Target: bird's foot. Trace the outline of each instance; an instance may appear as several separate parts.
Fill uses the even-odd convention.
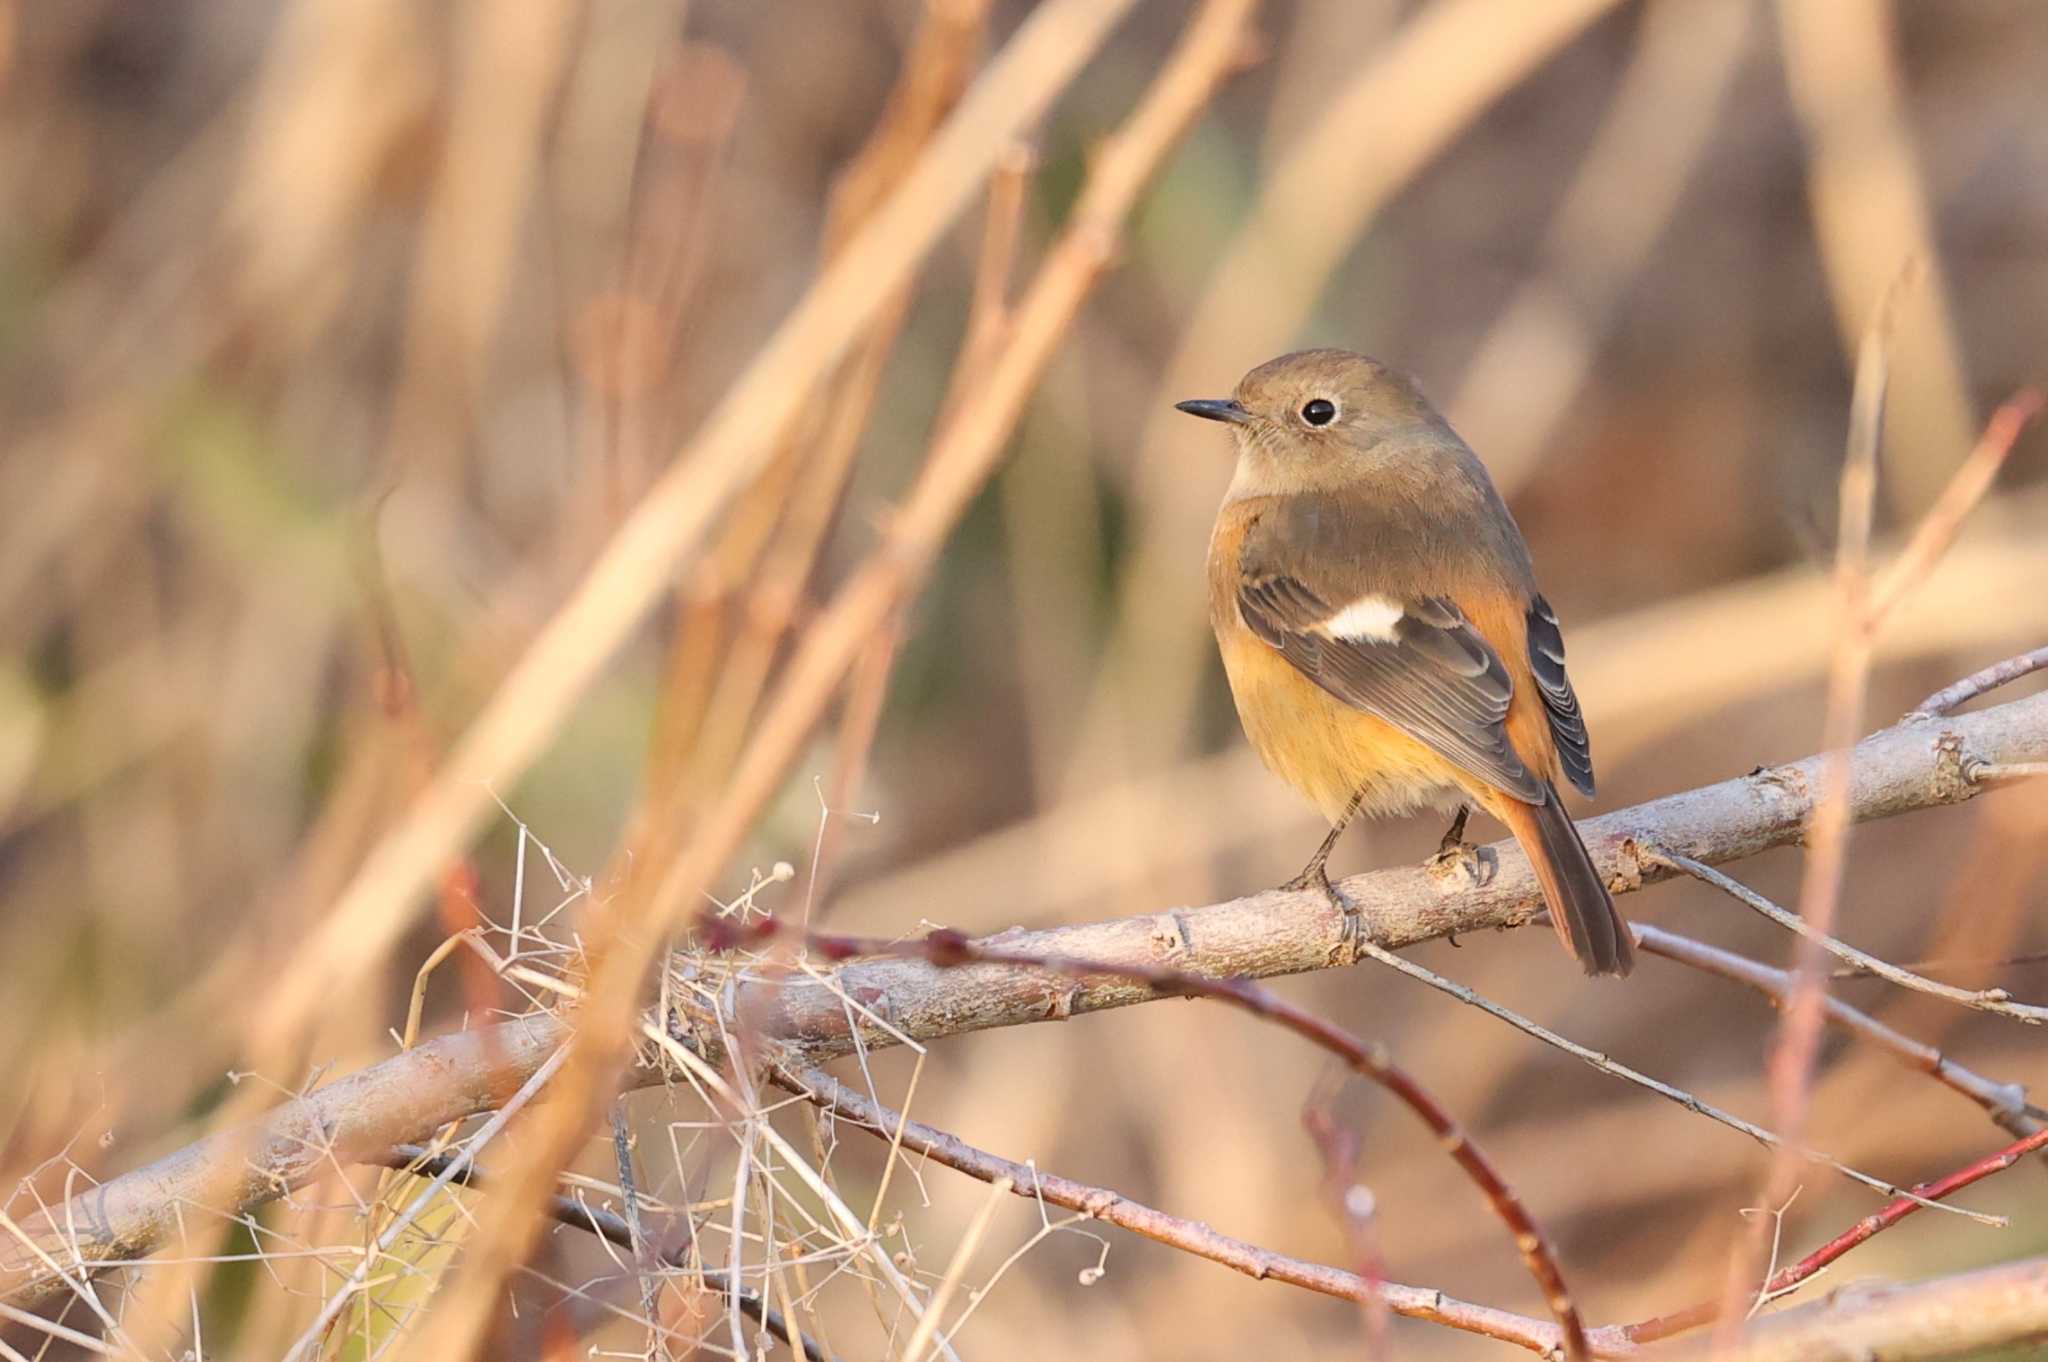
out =
[[[1461,806],[1441,841],[1438,850],[1424,862],[1424,870],[1446,891],[1484,886],[1491,879],[1495,868],[1491,857],[1481,848],[1464,840],[1464,833],[1470,813],[1469,807]]]
[[[1341,916],[1340,936],[1332,957],[1337,964],[1355,961],[1359,954],[1359,943],[1365,939],[1365,924],[1360,908],[1331,881],[1321,862],[1313,862],[1300,873],[1279,887],[1288,892],[1319,892]]]
[[[1311,863],[1295,876],[1277,887],[1286,892],[1303,892],[1314,888],[1328,896],[1336,896],[1336,891],[1321,861]]]

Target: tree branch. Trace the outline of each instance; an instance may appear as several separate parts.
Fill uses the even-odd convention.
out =
[[[1829,1299],[1758,1323],[1745,1342],[1714,1354],[1718,1362],[1917,1362],[1921,1359],[1948,1358],[2048,1338],[2048,1258],[2035,1258],[1907,1286],[1845,1289]],[[1704,1356],[1704,1348],[1683,1356]]]
[[[296,1100],[251,1127],[216,1135],[21,1222],[18,1235],[0,1233],[0,1302],[21,1306],[47,1301],[66,1288],[44,1256],[73,1274],[105,1260],[145,1257],[174,1233],[180,1209],[232,1215],[275,1198],[340,1162],[356,1161],[502,1103],[570,1033],[563,1019],[538,1016],[473,1032],[444,1036]],[[1034,968],[975,964],[944,970],[920,960],[858,960],[817,979],[754,971],[737,988],[738,1015],[752,1033],[781,1042],[786,1062],[810,1065],[855,1049],[851,1017],[872,1013],[860,1035],[868,1049],[1068,1016],[1152,999],[1150,987],[1113,977],[1078,982]],[[1348,964],[1356,957],[1339,914],[1320,896],[1270,891],[1215,905],[997,938],[1012,951],[1164,966],[1215,977],[1281,975]],[[1674,873],[1644,853],[1655,845],[1709,864],[1731,861],[1797,841],[1811,811],[1818,757],[1607,814],[1580,828],[1610,886],[1625,893]],[[1966,773],[1971,765],[2048,761],[2048,693],[1952,718],[1908,722],[1873,736],[1855,749],[1851,812],[1860,821],[1968,800],[1980,791]],[[1448,890],[1419,867],[1397,867],[1350,878],[1343,886],[1375,943],[1391,950],[1447,934],[1522,925],[1541,911],[1541,896],[1525,860],[1510,843],[1481,852],[1496,871],[1484,885]],[[672,966],[672,996],[693,996],[728,965],[680,955]],[[714,1030],[694,1038],[710,1054],[720,1047]],[[662,1075],[647,1069],[634,1081],[655,1084]]]
[[[918,960],[878,959],[853,962],[824,977],[781,981],[742,989],[741,1017],[759,1033],[789,1041],[812,1063],[854,1050],[848,999],[888,1023],[864,1022],[860,1043],[869,1048],[1065,1017],[1151,1000],[1150,987],[1117,977],[1077,982],[1028,968],[986,964],[944,970]],[[1320,894],[1272,890],[1223,903],[1056,929],[1005,933],[994,940],[1016,953],[1163,965],[1215,976],[1271,977],[1350,964],[1360,948],[1346,937],[1344,917]],[[1677,873],[1648,854],[1655,847],[1714,865],[1800,841],[1812,812],[1824,758],[1811,758],[1621,810],[1582,823],[1579,830],[1610,889],[1627,893]],[[1868,738],[1856,748],[1849,811],[1858,822],[1968,800],[1982,789],[1965,772],[1970,761],[2005,763],[2040,760],[2048,750],[2048,694],[1946,720],[1901,724]],[[1524,925],[1543,910],[1540,891],[1520,849],[1507,841],[1482,849],[1480,860],[1496,869],[1480,887],[1447,886],[1418,865],[1389,868],[1349,878],[1340,886],[1361,917],[1366,938],[1390,951],[1442,936]],[[679,991],[702,965],[679,956]],[[926,917],[944,918],[944,905],[919,905]]]

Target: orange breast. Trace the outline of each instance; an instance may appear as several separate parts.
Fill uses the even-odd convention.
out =
[[[1334,822],[1357,793],[1361,813],[1391,815],[1473,799],[1487,807],[1502,797],[1397,727],[1354,708],[1320,688],[1244,625],[1236,605],[1237,556],[1246,527],[1259,511],[1256,501],[1227,505],[1212,537],[1209,565],[1212,621],[1241,724],[1265,764],[1309,799]],[[1470,591],[1451,591],[1468,618],[1507,660],[1517,688],[1508,719],[1509,741],[1532,767],[1554,779],[1557,761],[1539,693],[1526,662],[1525,605]]]
[[[1464,796],[1452,767],[1434,752],[1393,726],[1342,703],[1302,675],[1277,652],[1238,623],[1219,634],[1219,644],[1239,717],[1249,740],[1267,766],[1302,793],[1333,821],[1342,816],[1354,793],[1362,793],[1360,809],[1371,816],[1407,812],[1422,807],[1454,803]]]

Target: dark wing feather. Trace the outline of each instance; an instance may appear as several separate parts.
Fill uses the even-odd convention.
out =
[[[1596,792],[1588,736],[1580,707],[1565,670],[1565,650],[1557,617],[1547,601],[1539,594],[1533,599],[1528,615],[1528,631],[1532,666],[1545,706],[1564,772],[1575,787],[1589,797]]]
[[[1238,601],[1241,617],[1256,636],[1275,648],[1304,675],[1337,698],[1404,731],[1462,769],[1518,799],[1537,804],[1545,798],[1545,782],[1529,770],[1509,744],[1505,724],[1514,684],[1501,659],[1451,602],[1434,596],[1407,601],[1390,641],[1338,638],[1318,629],[1338,610],[1295,576],[1261,575],[1241,579]]]

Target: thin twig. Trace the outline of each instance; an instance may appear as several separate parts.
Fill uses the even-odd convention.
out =
[[[613,1105],[611,1116],[614,1155],[625,1222],[630,1232],[629,1248],[640,1285],[643,1310],[650,1324],[650,1356],[657,1362],[668,1362],[667,1345],[656,1322],[658,1318],[659,1284],[654,1274],[648,1270],[650,1253],[642,1222],[633,1155],[633,1142],[624,1099],[622,1095]]]
[[[779,1075],[778,1081],[836,1116],[868,1130],[886,1142],[900,1130],[902,1147],[987,1183],[1007,1177],[1015,1195],[1063,1207],[1237,1271],[1256,1280],[1277,1281],[1364,1305],[1374,1290],[1394,1313],[1514,1344],[1544,1355],[1561,1347],[1562,1332],[1552,1323],[1462,1301],[1437,1290],[1389,1282],[1371,1283],[1354,1272],[1290,1257],[1139,1203],[1111,1189],[1083,1183],[984,1151],[949,1133],[913,1120],[840,1082],[821,1069],[810,1068]],[[1627,1355],[1635,1349],[1613,1326],[1591,1331],[1593,1350],[1601,1356]]]
[[[724,784],[786,633],[805,601],[805,588],[841,507],[888,363],[910,311],[911,285],[907,280],[878,313],[867,333],[786,432],[771,464],[730,518],[718,549],[698,568],[698,592],[719,598],[750,577],[743,600],[732,605],[698,602],[702,623],[715,626],[736,615],[732,640],[708,643],[698,630],[679,630],[672,652],[672,673],[687,676],[695,654],[719,658],[715,686],[677,692],[678,704],[663,714],[658,752],[667,760],[661,792],[674,801]],[[973,76],[986,28],[988,0],[926,7],[885,107],[862,149],[834,182],[823,231],[823,257],[828,266],[903,180]],[[646,826],[656,838],[668,830],[658,813]],[[1001,180],[1007,154],[992,173]]]
[[[830,888],[837,861],[837,843],[863,789],[869,756],[888,694],[888,684],[904,632],[900,614],[883,623],[854,666],[833,752],[831,774],[823,799],[825,807],[805,895],[806,916],[822,915],[831,902]]]
[[[1847,859],[1852,748],[1860,731],[1874,641],[1888,613],[1929,574],[1991,484],[2025,424],[2042,405],[2039,395],[2026,389],[1993,414],[1972,450],[1917,527],[1899,557],[1874,586],[1868,559],[1892,334],[1903,295],[1924,270],[1914,258],[1894,278],[1862,339],[1851,407],[1848,446],[1840,482],[1839,532],[1835,568],[1838,602],[1823,734],[1827,754],[1822,795],[1816,803],[1802,869],[1793,987],[1765,1075],[1780,1128],[1793,1140],[1803,1136],[1829,985],[1820,957],[1831,945]],[[1731,1254],[1716,1342],[1728,1344],[1739,1330],[1734,1308],[1761,1255],[1761,1224]],[[1783,1149],[1771,1165],[1763,1205],[1788,1201],[1797,1175],[1790,1157]],[[1971,994],[1927,981],[1927,988],[1959,1002]],[[2001,1006],[2001,1014],[2039,1021]],[[1892,982],[1914,978],[1901,970]]]
[[[104,1356],[117,1356],[116,1349],[102,1340],[26,1311],[0,1303],[0,1322],[9,1322],[41,1332],[51,1339],[69,1343],[88,1353]],[[21,1354],[9,1349],[7,1355],[11,1359],[28,1362]]]
[[[1117,239],[1137,197],[1234,66],[1251,10],[1251,0],[1209,0],[1191,23],[1182,42],[1130,117],[1101,149],[1070,219],[1014,311],[1001,352],[987,367],[985,380],[940,432],[915,485],[892,518],[886,539],[806,631],[775,692],[765,703],[753,741],[690,850],[669,868],[646,910],[652,928],[686,910],[743,838],[760,808],[774,794],[826,705],[875,631],[921,581],[953,526],[994,471],[1023,406],[1075,314],[1115,255]]]
[[[2025,1355],[2006,1350],[2048,1337],[2048,1259],[2039,1257],[1908,1285],[1847,1290],[1760,1322],[1734,1349],[1712,1353],[1713,1362],[1928,1362],[1934,1359]],[[1702,1354],[1687,1350],[1688,1359]]]
[[[1998,956],[1928,959],[1905,962],[1902,967],[1924,974],[1936,972],[1980,972],[2048,962],[2048,950],[2033,950]],[[1869,970],[1856,967],[1842,967],[1831,972],[1830,978],[1837,980],[1860,979],[1874,977]]]
[[[847,1242],[868,1258],[914,1318],[923,1316],[926,1306],[883,1245],[816,1170],[808,1164],[769,1121],[747,1115],[749,1129],[780,1155],[790,1169],[822,1202]],[[661,1028],[650,1023],[642,1027],[642,1034],[732,1111],[747,1112],[749,1108],[725,1077]],[[938,1345],[944,1354],[958,1362],[951,1345],[941,1338]]]
[[[1965,776],[1973,783],[1993,783],[2037,779],[2048,776],[2048,762],[2018,763],[2007,763],[1971,762],[1966,765]]]
[[[1545,1043],[1571,1054],[1599,1071],[1643,1087],[1687,1109],[1733,1129],[1782,1154],[1833,1169],[1849,1179],[1890,1197],[1911,1196],[1906,1190],[1862,1172],[1823,1153],[1786,1140],[1782,1136],[1714,1106],[1688,1092],[1654,1078],[1569,1039],[1422,966],[1367,941],[1362,944],[1366,954],[1399,971],[1484,1012]],[[2007,1219],[1948,1207],[1939,1207],[1985,1224],[2003,1228]]]
[[[1889,1051],[1912,1068],[1924,1072],[1982,1107],[1996,1124],[2019,1138],[2032,1134],[2048,1116],[2028,1102],[2026,1089],[2017,1083],[2001,1083],[1978,1074],[1949,1058],[1939,1049],[1900,1033],[1876,1018],[1831,995],[1827,1000],[1827,1019]],[[1642,950],[1750,986],[1782,1006],[1794,986],[1792,973],[1651,925],[1630,924]]]
[[[920,585],[948,535],[998,464],[1025,403],[1081,307],[1113,260],[1122,225],[1159,169],[1234,67],[1255,0],[1206,0],[1131,114],[1092,164],[1080,198],[1017,312],[1016,326],[973,401],[937,436],[914,488],[892,519],[886,539],[804,635],[731,778],[681,854],[662,867],[648,867],[590,929],[590,987],[575,1020],[579,1044],[561,1088],[580,1100],[558,1104],[560,1145],[534,1143],[521,1150],[535,1161],[527,1176],[507,1170],[514,1183],[530,1186],[568,1153],[595,1113],[589,1104],[630,1047],[641,984],[674,922],[693,907],[752,827],[871,634]],[[1048,0],[1031,13],[1005,50],[960,105],[910,178],[826,273],[829,282],[862,255],[874,233],[895,219],[900,198],[926,183],[925,168],[960,142],[962,120],[991,117],[984,102],[1020,45],[1046,44],[1039,61],[1069,53],[1062,23],[1092,35],[1123,1],[1098,0],[1078,16],[1065,0]],[[644,526],[645,512],[673,489],[658,483],[565,611],[557,616],[464,742],[473,741],[536,668],[560,669],[542,683],[543,693],[557,693],[560,679],[584,676],[588,659],[550,656],[577,614],[593,611],[615,623],[632,623],[610,607],[589,605],[588,594],[635,533],[671,543],[671,529]],[[446,1301],[412,1348],[417,1356],[456,1347],[462,1316]],[[472,1262],[461,1301],[476,1320],[497,1264]],[[918,1304],[885,1254],[877,1263],[915,1313]],[[775,428],[792,408],[780,392],[759,419]],[[752,378],[743,378],[712,418],[714,432]],[[511,1269],[509,1230],[486,1239]],[[771,341],[753,372],[774,357],[781,342]],[[514,1198],[493,1205],[493,1213],[515,1214]],[[606,654],[619,638],[604,633],[597,640]],[[997,122],[1014,139],[1016,123],[1006,115]],[[829,357],[835,360],[850,337],[838,336]],[[327,927],[349,915],[338,905]],[[461,766],[460,749],[447,775]]]
[[[1759,1300],[1768,1300],[1794,1289],[1867,1240],[1923,1208],[2011,1166],[2031,1154],[2048,1147],[2048,1128],[2044,1128],[1941,1178],[1923,1183],[1912,1189],[1913,1196],[1903,1197],[1864,1217],[1792,1266],[1768,1276],[1754,1291]],[[1685,1309],[1625,1327],[1623,1333],[1637,1343],[1653,1342],[1711,1323],[1717,1314],[1715,1302],[1702,1302]]]
[[[1904,717],[1908,720],[1920,720],[1943,716],[1983,694],[2048,666],[2048,647],[2042,647],[1987,667],[1932,694],[1918,704]]]
[[[693,1243],[687,1242],[675,1249],[648,1254],[663,1267],[687,1273],[718,1294],[737,1299],[743,1313],[801,1351],[810,1362],[831,1362],[822,1348],[793,1327],[753,1289],[735,1281],[725,1271],[695,1266],[691,1261]],[[647,1241],[623,1216],[566,1195],[553,1194],[547,1205],[548,1214],[559,1223],[597,1235],[615,1246],[637,1252]],[[376,1160],[384,1166],[431,1179],[453,1169],[451,1182],[487,1192],[493,1186],[489,1178],[455,1152],[434,1152],[419,1145],[400,1144]],[[658,1335],[663,1332],[657,1322],[653,1327]]]
[[[1782,927],[1793,932],[1827,952],[1863,971],[1906,989],[1934,996],[1969,1008],[2011,1018],[2034,1026],[2048,1022],[2048,1008],[2013,1001],[2006,989],[1966,990],[1915,974],[1822,933],[1801,918],[1724,873],[1690,858],[1648,845],[1645,852],[1718,889]]]
[[[925,1312],[901,1354],[905,1362],[923,1362],[927,1348],[939,1334],[943,1312],[950,1302],[1003,1196],[1012,1191],[1014,1187],[1004,1179],[998,1179],[970,1222],[957,1245],[947,1268],[932,1293]],[[957,1326],[945,1336],[949,1342]]]

